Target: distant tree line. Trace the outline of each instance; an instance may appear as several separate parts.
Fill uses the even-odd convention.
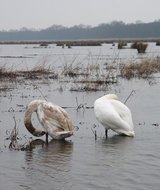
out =
[[[0,41],[26,41],[31,40],[29,41],[44,40],[71,40],[92,39],[109,39],[114,38],[112,39],[118,38],[116,39],[127,38],[159,38],[160,36],[160,20],[148,23],[140,23],[142,22],[126,24],[124,22],[120,21],[114,21],[108,24],[104,23],[94,27],[83,25],[79,25],[70,27],[66,27],[59,25],[54,25],[48,28],[40,30],[31,30],[24,28],[20,30],[0,31]]]

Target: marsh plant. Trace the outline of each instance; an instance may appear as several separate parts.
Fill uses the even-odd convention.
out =
[[[115,83],[117,83],[116,75],[114,74],[113,74],[115,71],[115,67],[109,67],[104,69],[101,65],[97,63],[98,64],[88,64],[82,68],[80,68],[82,75],[80,75],[74,79],[72,86],[70,90],[73,91],[96,91],[108,88],[108,85]],[[114,69],[114,72],[113,71]]]
[[[57,41],[56,44],[58,46],[63,46],[61,47],[67,46],[65,47],[71,48],[73,46],[101,46],[102,42],[103,41],[91,40],[82,40],[78,41]]]
[[[125,45],[126,46],[127,46],[127,42],[123,41],[119,41],[118,44],[118,49],[123,49]]]
[[[52,69],[50,68],[51,67],[43,64],[41,64],[36,66],[31,69],[21,70],[14,70],[16,69],[11,70],[7,69],[4,65],[0,67],[0,75],[1,81],[5,79],[11,80],[12,82],[21,77],[25,78],[26,79],[41,79],[45,77],[51,77],[55,79],[59,78],[58,77],[57,73]]]
[[[8,69],[7,70],[6,65],[2,65],[0,68],[0,77],[1,81],[6,79],[10,79],[8,80],[13,79],[11,80],[16,79],[16,74],[12,69]]]
[[[147,78],[151,77],[152,74],[160,72],[160,60],[158,59],[150,59],[152,60],[146,59],[148,60],[144,60],[140,63],[123,64],[121,65],[120,70],[121,76],[124,78],[130,79],[134,77],[143,78]]]
[[[33,79],[38,79],[36,78],[46,76],[48,75],[52,73],[53,73],[53,72],[50,67],[51,66],[47,66],[47,64],[43,64],[43,63],[39,65],[37,65],[31,69],[29,70],[23,70],[20,72],[18,72],[20,76],[21,74],[23,77],[23,74],[26,78]]]
[[[156,46],[160,46],[160,40],[159,40],[157,41],[156,42]]]
[[[65,64],[62,68],[61,74],[63,77],[63,74],[66,78],[68,76],[72,78],[76,77],[81,74],[80,72],[81,68],[77,65],[71,64]]]
[[[131,44],[131,49],[137,49],[138,53],[145,53],[148,46],[148,44],[147,43],[139,42],[135,42]]]
[[[160,58],[150,59],[143,60],[139,63],[127,63],[123,64],[121,63],[114,64],[116,63],[108,64],[101,64],[98,62],[83,64],[76,64],[72,61],[70,64],[66,64],[60,68],[56,70],[44,64],[36,66],[32,69],[17,71],[13,70],[8,71],[5,66],[1,66],[0,69],[1,87],[3,81],[3,85],[6,80],[14,82],[14,81],[19,82],[23,79],[24,80],[40,80],[47,79],[49,83],[52,80],[58,80],[59,84],[65,82],[69,82],[71,91],[93,91],[102,90],[106,89],[110,85],[118,82],[118,78],[121,77],[128,79],[135,77],[142,78],[146,78],[152,77],[154,73],[160,72]]]

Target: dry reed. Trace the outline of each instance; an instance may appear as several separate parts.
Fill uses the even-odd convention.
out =
[[[146,78],[150,77],[153,73],[157,73],[160,72],[160,62],[156,59],[152,60],[145,60],[140,63],[134,63],[123,65],[125,64],[121,65],[120,70],[121,76],[125,78],[130,79],[134,77],[142,78]]]
[[[137,49],[138,53],[145,53],[148,46],[148,44],[146,43],[139,42],[135,42],[131,44],[131,49]]]

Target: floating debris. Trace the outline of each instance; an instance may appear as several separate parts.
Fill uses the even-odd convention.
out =
[[[159,123],[153,123],[152,126],[159,127]]]

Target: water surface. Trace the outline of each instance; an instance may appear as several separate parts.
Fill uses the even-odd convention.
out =
[[[129,81],[121,79],[117,84],[109,86],[108,90],[93,92],[73,92],[69,91],[66,84],[61,84],[63,91],[58,90],[60,84],[52,80],[47,82],[43,81],[35,81],[41,92],[33,88],[33,81],[25,81],[19,84],[14,84],[11,89],[4,91],[0,91],[0,106],[1,110],[0,127],[0,189],[31,190],[62,190],[101,189],[120,190],[118,189],[131,190],[147,190],[145,189],[159,190],[160,182],[160,153],[159,149],[160,125],[160,103],[159,98],[160,90],[159,86],[160,80],[157,78],[151,81],[135,79]],[[47,147],[45,144],[43,136],[40,140],[31,136],[25,128],[23,122],[25,107],[32,99],[43,99],[42,94],[44,95],[47,100],[66,108],[72,119],[74,124],[77,128],[73,137],[68,138],[66,141],[58,142],[51,139]],[[96,98],[108,93],[116,93],[123,103],[132,90],[136,91],[129,99],[126,104],[132,111],[134,125],[136,134],[134,138],[119,136],[110,130],[107,140],[104,136],[104,128],[96,121],[92,107]],[[6,139],[13,128],[15,124],[13,117],[15,117],[18,130],[19,142],[21,144],[33,141],[35,147],[31,150],[21,151],[10,150],[8,148],[10,141]],[[33,55],[37,51],[42,51],[43,54],[47,54],[47,51],[54,51],[55,47],[48,50],[38,49],[28,49],[24,47],[23,52],[29,51]],[[79,104],[83,104],[89,108],[76,110],[77,106],[76,98]],[[22,46],[18,46],[18,50],[12,55],[22,55]],[[96,129],[97,135],[96,141],[93,133]],[[34,115],[33,122],[38,123],[35,115]],[[68,54],[73,52],[67,48]],[[1,52],[5,52],[2,46],[1,48]],[[18,58],[24,60],[32,58]],[[85,53],[87,51],[82,48]],[[11,48],[8,52],[11,52]]]

